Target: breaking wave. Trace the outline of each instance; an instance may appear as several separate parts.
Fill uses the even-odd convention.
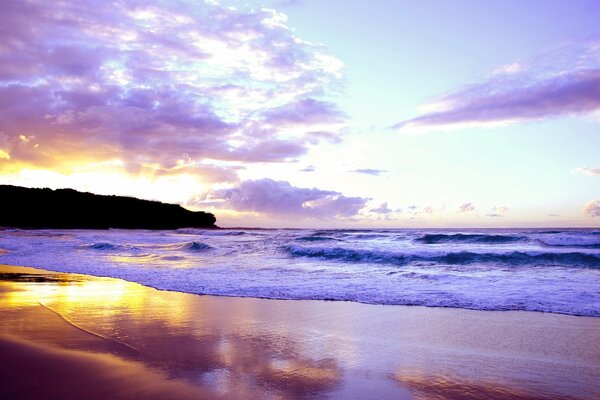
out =
[[[304,236],[296,239],[296,240],[301,241],[315,242],[322,241],[333,241],[340,240],[332,237],[320,236]]]
[[[469,234],[458,233],[454,234],[426,234],[416,239],[416,241],[427,244],[454,243],[479,243],[486,244],[484,243],[495,244],[508,243],[523,242],[528,240],[528,238],[523,236],[502,235],[494,234],[493,235],[487,234]]]
[[[221,229],[210,230],[188,228],[175,231],[121,230],[76,230],[0,231],[0,247],[11,251],[0,253],[0,263],[28,266],[58,271],[117,277],[158,288],[201,294],[287,299],[340,300],[380,304],[402,304],[470,308],[482,310],[528,310],[600,317],[600,229],[538,229],[448,230],[400,229],[371,230],[321,229],[317,230]]]
[[[182,228],[175,230],[175,233],[181,234],[192,235],[215,236],[236,236],[243,235],[246,233],[243,231],[230,230],[222,229],[211,229],[209,230],[205,229],[185,228]]]
[[[95,250],[106,251],[125,250],[129,249],[128,247],[120,244],[116,244],[107,242],[97,242],[99,243],[95,243],[88,245],[82,246],[85,248]]]
[[[178,246],[179,249],[184,250],[195,252],[200,252],[209,250],[213,249],[213,247],[207,244],[199,242],[193,241],[194,242],[185,243],[181,245]]]
[[[403,265],[420,262],[430,262],[454,265],[478,263],[499,263],[511,265],[558,265],[600,268],[600,254],[596,254],[580,252],[568,252],[564,253],[552,252],[523,251],[493,252],[480,253],[471,251],[447,252],[443,251],[437,252],[420,251],[416,252],[399,252],[358,249],[352,249],[336,247],[306,247],[295,245],[289,245],[288,250],[293,257],[310,257],[334,260],[353,263],[369,263]]]
[[[600,235],[595,234],[593,231],[590,235],[574,234],[568,233],[553,235],[546,236],[538,239],[538,241],[546,245],[551,246],[556,246],[589,247],[600,247]]]

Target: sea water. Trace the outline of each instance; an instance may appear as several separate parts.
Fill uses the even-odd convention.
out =
[[[0,230],[0,247],[9,251],[0,256],[0,263],[36,267],[58,271],[120,278],[161,289],[201,294],[286,299],[313,299],[385,304],[452,307],[485,310],[525,310],[600,317],[600,230],[588,229],[546,230],[527,229],[513,230],[303,230],[224,229],[216,230],[180,229],[172,231],[120,230]]]

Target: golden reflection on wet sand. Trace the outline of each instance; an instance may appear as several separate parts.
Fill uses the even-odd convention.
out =
[[[496,313],[414,307],[374,306],[350,303],[311,301],[286,301],[200,296],[156,290],[120,280],[72,274],[61,274],[21,267],[0,267],[0,365],[22,353],[35,355],[21,365],[23,377],[30,376],[28,365],[36,358],[67,372],[76,371],[80,380],[83,366],[96,365],[89,371],[127,398],[178,398],[195,397],[277,399],[338,398],[499,399],[517,398],[526,399],[566,397],[590,399],[600,394],[600,319],[526,313]],[[60,398],[61,391],[13,379],[14,387],[0,386],[0,398],[14,398]],[[110,371],[116,369],[133,383],[128,386]],[[93,391],[97,397],[99,385],[87,385],[78,389]],[[14,367],[10,373],[18,375],[20,369]]]
[[[243,317],[247,309],[231,309],[224,303],[205,311],[200,297],[158,291],[124,281],[105,278],[94,278],[71,274],[33,273],[0,273],[0,293],[3,322],[0,333],[35,341],[51,347],[50,353],[58,348],[116,355],[121,359],[135,361],[154,371],[159,371],[175,382],[202,387],[224,397],[293,399],[309,397],[329,391],[340,381],[341,373],[333,359],[314,359],[303,356],[292,340],[274,335],[264,335],[247,327]],[[128,364],[120,363],[122,369]]]

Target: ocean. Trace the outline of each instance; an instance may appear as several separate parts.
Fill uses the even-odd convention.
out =
[[[0,247],[9,251],[0,255],[0,263],[41,268],[57,271],[120,278],[160,289],[199,294],[284,299],[306,299],[360,302],[364,303],[448,307],[482,310],[523,310],[600,317],[600,230],[588,229],[550,230],[546,229],[440,230],[426,229],[340,230],[234,229],[209,230],[180,229],[172,231],[120,230],[0,230]]]

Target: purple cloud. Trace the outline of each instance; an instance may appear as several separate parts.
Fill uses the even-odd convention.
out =
[[[465,203],[459,206],[459,212],[463,213],[468,212],[474,211],[475,209],[475,207],[473,203]]]
[[[255,212],[272,216],[295,218],[334,218],[355,216],[365,206],[368,199],[359,197],[347,197],[338,192],[311,188],[301,188],[293,186],[289,182],[267,179],[240,182],[238,186],[228,189],[216,190],[207,195],[201,204],[247,212]]]
[[[386,170],[376,169],[367,168],[363,169],[356,169],[350,172],[370,175],[377,176],[387,172]]]
[[[185,173],[201,177],[204,182],[211,183],[236,182],[239,180],[237,173],[238,170],[243,169],[243,167],[237,166],[229,166],[227,167],[201,163],[197,163],[190,160],[180,160],[180,163],[167,168],[156,169],[156,176],[169,175],[176,175]]]
[[[593,200],[585,205],[583,209],[584,213],[591,217],[600,217],[600,200]]]
[[[378,207],[369,210],[369,212],[379,214],[387,215],[394,212],[399,212],[402,210],[394,210],[389,208],[387,202],[384,202]]]
[[[269,110],[262,115],[266,122],[275,125],[284,126],[327,124],[331,124],[342,123],[344,120],[344,116],[334,103],[320,101],[310,98],[306,98]]]
[[[578,46],[566,47],[523,65],[516,63],[496,69],[488,80],[460,88],[434,101],[428,108],[432,110],[420,116],[397,123],[393,128],[398,129],[413,129],[433,127],[448,127],[468,125],[492,125],[539,120],[569,115],[587,115],[600,110],[600,66],[598,62],[600,50],[597,42],[587,42]]]
[[[342,131],[338,132],[318,131],[311,131],[305,133],[304,138],[305,142],[312,145],[317,144],[322,141],[327,141],[331,143],[339,143],[342,141],[341,137]]]
[[[185,155],[197,164],[214,162],[279,162],[292,160],[323,140],[336,141],[346,118],[335,104],[321,100],[341,77],[342,64],[319,45],[300,40],[286,25],[285,15],[269,9],[247,10],[224,7],[214,2],[194,2],[112,1],[100,7],[94,1],[60,2],[6,0],[0,18],[0,143],[0,169],[7,166],[6,159],[39,167],[64,167],[67,162],[72,164],[121,159],[131,171],[151,164],[159,171],[172,171],[172,166]],[[20,135],[33,138],[28,146],[19,139]],[[234,179],[228,172],[224,179]]]

